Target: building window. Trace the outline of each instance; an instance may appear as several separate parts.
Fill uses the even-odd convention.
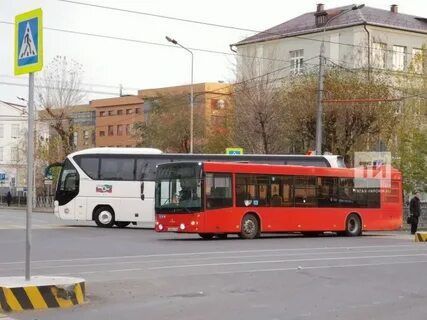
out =
[[[3,161],[3,147],[0,147],[0,161]]]
[[[89,131],[88,130],[84,130],[83,133],[84,139],[88,139],[89,137]]]
[[[109,112],[108,110],[108,115],[111,116],[115,115],[114,114],[114,111],[110,110]]]
[[[19,124],[12,124],[11,133],[11,137],[14,138],[18,138],[19,136]]]
[[[131,126],[132,125],[128,124],[126,126],[126,134],[128,137],[131,133]]]
[[[122,136],[124,132],[124,125],[117,125],[117,134],[118,136]]]
[[[402,46],[393,46],[393,70],[400,71],[401,71],[405,70],[406,66],[406,47]]]
[[[423,73],[423,49],[415,48],[413,48],[412,51],[412,57],[411,64],[414,72],[419,74]]]
[[[99,114],[100,117],[105,117],[106,112],[104,111],[100,111]]]
[[[11,161],[18,161],[18,148],[16,147],[11,147],[11,152],[10,157]]]
[[[0,138],[4,138],[4,125],[2,124],[0,124]]]
[[[140,112],[140,108],[135,108],[135,114],[139,114]]]
[[[126,109],[126,114],[132,114],[132,109]]]
[[[114,134],[114,126],[110,125],[108,127],[108,134],[109,136],[113,136]]]
[[[372,53],[373,59],[373,66],[376,68],[384,69],[386,66],[386,61],[387,45],[384,43],[375,43],[374,41],[373,45],[373,49]]]
[[[76,147],[78,143],[78,134],[77,132],[73,132],[73,145]]]
[[[119,109],[121,110],[117,110],[117,115],[122,115],[123,114],[123,110]]]
[[[99,136],[105,136],[105,131],[99,131]]]
[[[303,59],[304,51],[305,50],[302,49],[298,50],[290,51],[290,71],[295,74],[298,74],[302,72],[303,70]]]

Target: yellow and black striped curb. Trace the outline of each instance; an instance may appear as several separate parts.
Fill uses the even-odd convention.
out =
[[[415,242],[427,242],[427,232],[416,232],[415,237]]]
[[[37,309],[58,308],[68,308],[85,302],[85,282],[80,282],[78,283],[66,286],[54,285],[33,286],[17,287],[0,287],[0,310],[5,312]]]

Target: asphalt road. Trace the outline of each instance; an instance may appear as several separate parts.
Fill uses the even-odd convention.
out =
[[[413,243],[413,237],[403,232],[369,233],[359,238],[349,238],[327,235],[320,237],[305,237],[298,235],[270,235],[254,240],[240,240],[234,237],[226,240],[203,241],[195,235],[157,234],[150,230],[133,227],[125,229],[99,229],[92,223],[64,223],[50,214],[35,213],[33,217],[34,228],[33,237],[32,274],[80,276],[86,279],[89,303],[71,309],[16,313],[8,315],[16,319],[216,319],[412,319],[425,318],[427,314],[427,243]],[[22,211],[0,210],[0,276],[24,275],[24,215]]]

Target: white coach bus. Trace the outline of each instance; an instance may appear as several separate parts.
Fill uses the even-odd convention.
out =
[[[119,227],[125,227],[132,223],[138,223],[145,227],[154,228],[154,201],[156,166],[161,163],[179,161],[238,161],[325,167],[344,167],[343,157],[333,155],[317,156],[291,155],[235,155],[231,156],[222,154],[167,154],[158,149],[148,148],[93,148],[76,152],[68,155],[62,166],[55,196],[54,209],[55,216],[65,220],[94,221],[99,227],[111,227],[115,225]]]

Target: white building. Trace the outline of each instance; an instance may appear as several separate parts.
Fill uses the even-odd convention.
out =
[[[350,11],[338,17],[340,13],[353,7],[352,5],[325,10],[324,4],[318,4],[315,12],[309,12],[245,39],[233,45],[237,50],[240,57],[237,65],[239,81],[274,71],[276,77],[285,76],[290,73],[297,73],[316,68],[319,62],[320,45],[324,36],[325,44],[325,56],[328,63],[333,63],[350,68],[377,68],[398,71],[406,71],[417,56],[422,54],[422,50],[427,44],[427,18],[398,13],[397,5],[392,5],[389,11],[365,6],[360,9]],[[414,67],[417,73],[423,73],[422,63],[418,63]]]
[[[26,163],[25,159],[26,149],[27,117],[27,113],[26,106],[0,101],[0,193],[5,194],[9,189],[13,193],[23,189],[26,184]]]

